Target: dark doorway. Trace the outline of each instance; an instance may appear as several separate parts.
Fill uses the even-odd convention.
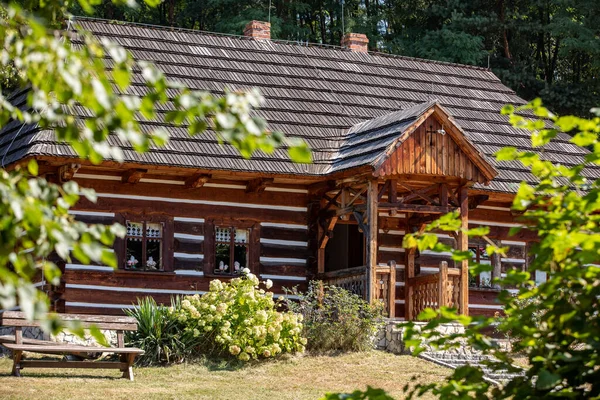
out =
[[[364,236],[358,229],[358,225],[346,224],[336,224],[333,230],[333,237],[328,241],[325,252],[325,272],[333,271],[361,266],[364,265]]]

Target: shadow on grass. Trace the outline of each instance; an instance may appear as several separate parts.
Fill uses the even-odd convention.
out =
[[[100,380],[119,380],[123,379],[120,374],[116,376],[97,375],[91,374],[87,375],[81,374],[72,374],[68,372],[28,372],[29,369],[23,369],[21,372],[21,377],[13,377],[10,372],[0,372],[0,378],[14,378],[17,384],[21,378],[56,378],[62,379],[71,378],[89,379]]]
[[[74,374],[70,371],[65,371],[65,368],[54,367],[42,368],[28,367],[21,367],[21,378],[76,378],[89,379],[112,380],[122,379],[121,372],[115,369],[111,370],[116,373],[115,376],[96,375],[92,372],[89,374]],[[28,354],[22,358],[25,362],[27,360],[44,361],[64,361],[64,357],[59,355],[50,355]],[[13,377],[10,369],[6,371],[0,371],[0,378],[9,377],[17,379],[19,377]],[[100,369],[107,370],[106,368],[99,368],[97,369],[91,368],[90,371],[96,371]],[[103,361],[110,360],[110,357],[104,357]],[[93,365],[94,361],[90,359],[89,363]],[[11,361],[12,365],[12,357],[7,356]],[[44,371],[46,372],[40,372],[40,370]]]

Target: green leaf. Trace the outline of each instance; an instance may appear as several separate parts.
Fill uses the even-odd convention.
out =
[[[312,163],[312,154],[309,147],[305,144],[300,144],[289,148],[288,152],[290,157],[294,162],[307,164]]]
[[[417,317],[418,320],[424,321],[432,319],[437,317],[438,315],[436,311],[431,308],[427,308],[421,312]]]
[[[37,161],[35,159],[31,159],[28,163],[27,167],[30,174],[34,176],[37,176],[39,172],[39,169]]]
[[[498,161],[509,161],[517,159],[518,155],[518,150],[514,147],[503,147],[503,148],[495,153],[495,156]]]
[[[112,75],[114,80],[121,89],[124,90],[130,85],[130,81],[131,77],[130,72],[125,68],[119,68],[113,70]]]
[[[97,341],[97,343],[101,345],[101,346],[110,347],[110,344],[103,333],[102,332],[97,326],[93,325],[88,328],[91,336]]]
[[[592,132],[578,132],[570,141],[578,146],[583,147],[589,146],[593,144],[597,141],[597,134]]]
[[[485,226],[479,226],[481,227],[473,228],[468,230],[467,233],[469,237],[479,237],[484,236],[489,234],[490,230],[490,228]]]
[[[546,369],[541,369],[538,375],[538,378],[536,382],[536,388],[539,390],[549,390],[553,388],[562,381],[561,376],[557,374],[551,372]]]

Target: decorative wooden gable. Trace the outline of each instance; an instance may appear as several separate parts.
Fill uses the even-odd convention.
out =
[[[497,175],[496,171],[486,160],[465,136],[461,130],[443,108],[435,104],[409,127],[401,135],[389,148],[387,152],[374,163],[375,168],[374,175],[380,177],[403,175],[429,175],[443,177],[454,177],[477,183],[486,184]]]

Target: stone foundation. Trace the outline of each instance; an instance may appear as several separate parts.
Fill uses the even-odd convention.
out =
[[[403,329],[398,327],[398,324],[403,323],[400,321],[388,320],[377,335],[376,342],[376,349],[383,350],[396,354],[410,354],[411,350],[407,349],[404,343],[404,334]],[[464,327],[459,324],[445,324],[438,327],[436,330],[445,335],[460,333],[464,332]],[[421,322],[415,322],[415,327],[423,326],[427,323]],[[460,350],[464,352],[469,351],[461,348]]]
[[[61,332],[56,335],[51,335],[44,332],[39,328],[35,327],[24,327],[22,330],[24,338],[52,341],[61,344],[63,343],[68,344],[72,344],[88,346],[94,346],[98,344],[96,340],[86,331],[85,337],[81,338],[69,332]],[[101,330],[108,342],[113,346],[117,346],[117,336],[116,331],[106,330]],[[15,329],[14,327],[0,327],[0,335],[14,335]],[[0,346],[0,354],[5,354],[8,352],[4,347]]]

